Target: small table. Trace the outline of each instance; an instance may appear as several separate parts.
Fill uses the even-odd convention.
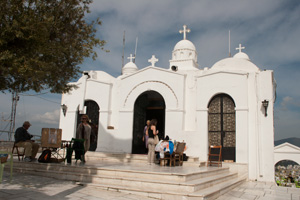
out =
[[[3,163],[0,163],[0,183],[2,182],[3,172],[5,165],[5,164],[9,163],[10,165],[10,181],[12,180],[13,164],[13,157],[12,152],[2,151],[0,151],[0,154],[7,154],[9,158],[7,159],[10,159]]]

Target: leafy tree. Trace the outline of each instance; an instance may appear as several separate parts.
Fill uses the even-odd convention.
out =
[[[85,19],[85,15],[90,12],[88,7],[92,0],[0,0],[0,90],[23,92],[30,90],[37,92],[48,89],[53,93],[68,92],[75,85],[67,85],[71,80],[78,77],[78,75],[81,71],[78,65],[82,63],[85,57],[92,57],[94,60],[97,55],[93,47],[103,48],[105,41],[95,38],[96,29],[96,25],[101,25],[99,18],[88,23]]]

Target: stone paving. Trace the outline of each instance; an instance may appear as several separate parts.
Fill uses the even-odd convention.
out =
[[[127,194],[114,191],[109,191],[101,189],[91,184],[81,184],[76,182],[59,180],[53,178],[49,178],[25,174],[14,172],[12,183],[9,182],[9,174],[6,170],[4,174],[2,183],[0,185],[0,200],[35,200],[39,199],[46,200],[65,200],[69,199],[76,200],[103,200],[107,199],[116,200],[137,200],[141,199],[149,200],[154,198],[150,198],[133,194]],[[246,182],[216,199],[219,200],[242,200],[240,199],[252,200],[256,199],[263,200],[300,200],[300,189],[293,188],[279,187],[274,184],[258,182]]]

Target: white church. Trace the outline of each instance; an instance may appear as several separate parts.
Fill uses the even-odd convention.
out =
[[[144,127],[148,119],[156,118],[158,122],[159,137],[163,138],[166,134],[173,140],[186,142],[187,146],[186,155],[196,157],[206,162],[209,145],[222,145],[223,160],[246,165],[248,169],[248,176],[249,180],[268,181],[274,181],[274,127],[273,110],[275,98],[276,86],[272,70],[262,70],[251,61],[248,55],[241,51],[245,48],[240,45],[236,54],[232,57],[224,58],[208,68],[200,69],[197,60],[197,51],[194,44],[185,37],[190,30],[184,25],[180,33],[183,33],[183,39],[177,43],[172,51],[168,69],[155,66],[158,60],[154,55],[149,59],[150,65],[140,69],[132,60],[133,56],[129,57],[130,61],[122,67],[122,75],[116,78],[103,71],[85,71],[79,81],[72,83],[79,87],[62,96],[63,111],[60,118],[60,127],[63,131],[63,139],[69,140],[74,137],[77,125],[80,121],[80,115],[86,113],[91,120],[92,128],[91,151],[142,154],[146,153],[145,144],[142,140]]]

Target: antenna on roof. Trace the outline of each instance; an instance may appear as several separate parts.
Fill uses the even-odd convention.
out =
[[[137,52],[137,49],[138,37],[136,37],[136,42],[135,51],[133,63],[135,63],[136,56]]]
[[[124,65],[124,56],[125,42],[125,31],[124,29],[123,38],[123,46],[122,59],[122,69]]]
[[[230,38],[230,31],[229,29],[229,57],[231,57],[231,52],[230,48],[231,44],[230,43],[231,43]]]

